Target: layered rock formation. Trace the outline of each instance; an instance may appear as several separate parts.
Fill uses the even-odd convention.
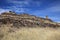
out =
[[[54,22],[50,19],[49,19],[47,15],[46,18],[37,17],[32,15],[26,14],[27,13],[19,14],[19,15],[11,11],[7,12],[1,13],[0,18],[0,26],[4,24],[7,25],[8,23],[8,25],[12,24],[12,26],[20,28],[18,27],[60,27],[60,25],[59,24]]]

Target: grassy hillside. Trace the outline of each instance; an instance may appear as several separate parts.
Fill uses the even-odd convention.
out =
[[[0,27],[0,40],[60,40],[60,27],[59,29],[57,28],[58,29],[51,28],[46,27],[48,28],[30,28],[24,27],[26,28],[22,28],[16,29],[18,28],[5,27]]]
[[[10,12],[5,12],[1,14],[0,15],[0,40],[60,40],[60,30],[59,26],[60,28],[60,23],[57,23],[53,21],[53,20],[48,18],[47,16],[46,18],[38,17],[36,16],[23,13],[24,14],[17,14],[13,12],[9,11]]]

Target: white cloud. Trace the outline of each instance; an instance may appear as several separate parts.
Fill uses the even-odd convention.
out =
[[[55,6],[45,9],[45,11],[52,12],[60,12],[60,6]]]
[[[29,6],[32,7],[35,4],[36,6],[40,6],[41,2],[38,1],[26,0],[25,1],[17,1],[17,0],[8,0],[9,2],[8,3],[13,3],[13,5],[9,7],[8,8],[14,11],[21,13],[20,12],[25,12],[31,10],[32,9],[24,8]],[[32,4],[29,3],[32,3]],[[32,4],[33,4],[33,5]]]
[[[58,5],[54,6],[52,6],[48,8],[42,9],[44,10],[37,10],[32,13],[44,14],[44,13],[48,14],[58,12],[60,12],[60,6]]]
[[[4,12],[8,12],[10,10],[8,9],[4,9],[0,8],[0,14]]]
[[[12,1],[14,2],[10,2],[14,4],[24,5],[28,5],[30,3],[26,1]]]
[[[24,8],[18,6],[18,5],[16,6],[10,6],[9,8],[13,11],[18,12],[16,13],[20,13],[23,12],[21,13],[27,12],[32,9]]]
[[[34,5],[39,6],[43,3],[39,1],[38,1],[26,0],[22,1],[14,0],[8,0],[8,3],[13,3],[14,5],[25,6],[33,6]]]
[[[29,2],[27,1],[22,1],[12,0],[8,0],[8,3],[13,3],[15,5],[21,5],[19,6],[24,5],[29,5]]]
[[[52,17],[48,17],[51,19],[56,22],[60,22],[60,17],[54,16]]]

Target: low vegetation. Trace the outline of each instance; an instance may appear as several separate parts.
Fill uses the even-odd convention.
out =
[[[47,28],[49,27],[43,28],[37,28],[39,27],[35,28],[27,28],[27,27],[16,29],[18,28],[5,27],[0,27],[0,40],[60,40],[60,29],[56,28],[57,29],[51,28]],[[12,29],[13,29],[13,30],[12,31]]]

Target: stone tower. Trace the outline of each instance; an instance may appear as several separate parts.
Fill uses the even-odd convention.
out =
[[[46,19],[48,19],[48,16],[46,16]]]

